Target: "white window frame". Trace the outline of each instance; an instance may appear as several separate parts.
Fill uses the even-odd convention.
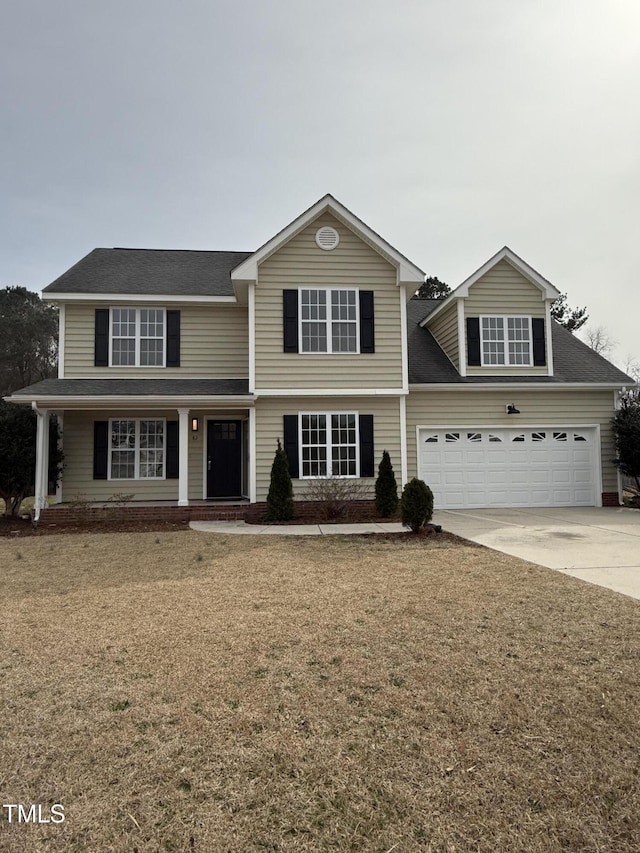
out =
[[[360,354],[360,322],[359,289],[346,286],[321,287],[305,286],[298,288],[298,335],[299,345],[298,350],[300,354],[316,356],[321,355],[339,355],[348,356]],[[326,296],[327,317],[326,321],[310,321],[320,323],[324,322],[326,326],[327,351],[307,351],[303,349],[302,323],[307,321],[302,319],[302,291],[318,291],[325,292]],[[332,310],[332,301],[331,294],[336,291],[354,292],[355,296],[355,321],[333,321],[331,316]],[[350,352],[340,351],[333,352],[332,343],[332,326],[334,322],[355,322],[355,338],[356,346],[355,350]]]
[[[359,412],[352,410],[342,411],[304,411],[298,413],[299,479],[311,480],[334,477],[344,479],[358,479],[360,475],[360,446],[359,423]],[[332,462],[331,417],[340,415],[352,415],[355,419],[355,426],[356,440],[355,444],[356,456],[356,474],[336,475],[331,474]],[[324,416],[326,420],[326,446],[327,473],[323,475],[304,475],[302,431],[302,421],[304,416]]]
[[[532,323],[532,317],[525,315],[502,315],[492,314],[490,315],[481,315],[479,319],[480,325],[480,345],[481,363],[482,367],[497,368],[509,367],[518,368],[533,367],[533,346]],[[508,319],[518,319],[528,321],[529,345],[529,363],[510,363],[509,358]],[[502,320],[504,337],[503,343],[505,360],[503,364],[495,364],[485,361],[484,346],[485,342],[483,324],[483,319],[497,319]]]
[[[137,307],[124,305],[110,307],[109,324],[109,366],[113,367],[126,369],[142,367],[144,369],[160,369],[166,367],[167,341],[166,309],[152,306],[145,306]],[[130,310],[135,311],[135,363],[130,365],[114,365],[113,360],[114,321],[113,316],[114,310]],[[144,365],[140,364],[141,342],[142,338],[141,333],[141,310],[152,311],[158,311],[162,312],[163,321],[162,352],[162,364],[154,365]],[[158,338],[147,338],[146,335],[144,339],[158,340]]]
[[[166,418],[156,417],[134,417],[122,416],[109,419],[108,465],[108,473],[107,480],[115,482],[124,482],[141,481],[141,482],[166,480],[167,452],[167,423]],[[155,421],[163,423],[163,475],[160,477],[140,477],[140,425],[141,421]],[[134,421],[135,425],[135,447],[131,448],[134,452],[134,478],[128,478],[112,477],[111,469],[112,465],[112,453],[114,449],[112,446],[113,423],[119,421]]]

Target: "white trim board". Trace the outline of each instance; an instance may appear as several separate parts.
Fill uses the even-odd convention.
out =
[[[594,390],[621,389],[628,387],[618,383],[597,383],[555,382],[551,383],[543,382],[531,382],[527,383],[514,381],[498,383],[494,382],[476,383],[465,382],[455,383],[434,383],[410,384],[409,390],[420,391],[434,390],[455,391],[476,391],[497,390],[501,389],[510,390],[552,391],[581,390],[587,391]]]
[[[144,410],[170,408],[208,408],[221,405],[228,409],[233,407],[246,408],[253,405],[256,399],[253,395],[240,397],[236,396],[214,397],[175,396],[169,397],[152,396],[136,397],[132,395],[125,396],[80,397],[64,396],[36,396],[7,398],[9,402],[31,405],[35,403],[40,407],[51,408],[58,408],[62,410],[103,410],[107,408],[117,407],[121,409],[135,409]]]
[[[112,293],[102,292],[98,294],[86,293],[52,293],[42,292],[43,301],[60,302],[100,302],[109,304],[114,302],[123,303],[149,302],[166,304],[193,303],[223,303],[238,304],[238,300],[233,296],[186,295],[168,294]]]
[[[261,389],[254,392],[256,397],[306,397],[321,396],[325,397],[352,396],[405,396],[409,393],[401,388],[391,389],[351,388],[336,389],[332,388],[277,389]]]

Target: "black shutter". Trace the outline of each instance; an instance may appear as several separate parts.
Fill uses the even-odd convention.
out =
[[[108,421],[94,421],[93,465],[93,480],[107,480],[108,462],[109,432],[109,425]]]
[[[167,332],[166,341],[166,367],[180,367],[180,310],[167,310],[166,315]]]
[[[359,291],[360,329],[360,353],[375,353],[375,348],[374,308],[374,295],[373,291]]]
[[[299,472],[298,430],[298,415],[285,415],[283,419],[284,450],[288,460],[289,469],[289,473],[292,478],[299,478]]]
[[[480,341],[480,319],[477,317],[470,317],[466,319],[467,337],[467,362],[469,366],[481,366]]]
[[[374,477],[374,442],[373,415],[359,415],[359,422],[360,458],[360,477]]]
[[[534,366],[542,366],[546,365],[545,323],[544,318],[532,318],[532,325],[533,347],[533,362]]]
[[[95,309],[95,335],[94,358],[94,366],[99,367],[108,366],[109,354],[109,308]]]
[[[167,432],[166,439],[166,479],[179,479],[179,425],[178,421],[166,421],[166,428]]]
[[[283,290],[283,351],[286,353],[296,353],[299,351],[298,344],[298,290]]]

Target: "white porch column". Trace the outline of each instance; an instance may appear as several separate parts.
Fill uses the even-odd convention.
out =
[[[189,444],[189,409],[178,408],[179,420],[179,481],[178,506],[189,506],[188,491],[188,466]]]
[[[36,451],[35,490],[34,502],[35,520],[38,520],[42,509],[47,506],[48,480],[49,438],[49,411],[45,409],[39,410],[34,402],[32,406],[37,416]]]
[[[249,468],[248,485],[249,499],[251,503],[256,502],[256,494],[257,490],[256,479],[256,412],[254,406],[249,409],[249,446],[248,450],[249,460],[248,459]]]

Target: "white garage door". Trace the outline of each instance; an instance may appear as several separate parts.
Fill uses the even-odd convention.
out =
[[[551,428],[527,429],[481,428],[474,429],[455,427],[448,430],[421,429],[418,436],[419,452],[419,476],[433,489],[436,508],[451,508],[563,506],[596,506],[596,465],[598,458],[595,429],[586,428]]]

